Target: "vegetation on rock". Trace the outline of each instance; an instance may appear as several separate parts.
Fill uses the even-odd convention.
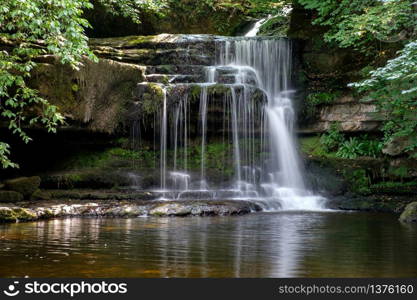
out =
[[[413,202],[409,204],[408,204],[401,215],[399,219],[401,222],[408,223],[413,223],[417,222],[417,202]]]
[[[348,48],[356,50],[368,57],[368,63],[365,80],[350,84],[362,93],[364,101],[374,101],[384,121],[383,129],[384,135],[383,143],[387,143],[398,137],[408,137],[410,142],[406,150],[411,153],[417,146],[417,123],[414,112],[417,108],[417,44],[416,40],[417,16],[417,8],[415,2],[411,0],[385,1],[371,0],[345,0],[341,1],[333,0],[326,1],[310,0],[298,0],[304,7],[315,12],[313,24],[324,26],[328,30],[323,34],[326,41],[337,45],[342,48]],[[392,49],[404,48],[393,58]],[[385,66],[380,66],[385,62]]]

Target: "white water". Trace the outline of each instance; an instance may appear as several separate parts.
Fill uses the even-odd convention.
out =
[[[255,23],[254,23],[250,30],[245,34],[245,37],[253,37],[257,36],[258,33],[260,29],[260,27],[270,19],[273,17],[271,16],[269,16],[267,17],[259,20]]]
[[[302,164],[299,159],[293,133],[295,118],[292,102],[291,72],[292,58],[291,43],[284,39],[256,39],[245,38],[221,40],[217,42],[216,56],[217,64],[206,68],[204,83],[199,84],[201,88],[199,107],[199,130],[201,138],[200,151],[200,169],[199,180],[193,181],[193,175],[187,171],[188,144],[190,133],[190,104],[186,95],[173,108],[167,109],[167,97],[165,88],[161,120],[161,156],[160,160],[161,174],[161,188],[164,193],[164,199],[196,197],[200,198],[229,199],[244,199],[258,202],[266,210],[320,210],[324,208],[325,199],[309,192],[304,181]],[[218,83],[222,84],[230,90],[225,95],[223,101],[223,138],[226,144],[230,143],[234,169],[234,183],[227,186],[216,186],[211,183],[213,178],[207,175],[207,155],[210,108],[220,106],[209,92],[211,86]],[[174,156],[173,170],[169,172],[167,159],[168,137],[168,128],[172,129]],[[264,101],[254,101],[255,90],[264,92]],[[180,167],[177,161],[181,157],[185,164]],[[269,153],[268,157],[262,154],[265,150]],[[173,116],[169,116],[168,111],[173,111]]]
[[[269,167],[264,170],[268,175],[261,184],[266,198],[269,202],[278,201],[282,209],[289,210],[319,210],[323,208],[325,198],[313,195],[306,189],[302,174],[302,169],[293,135],[293,130],[295,119],[291,96],[293,92],[290,88],[291,64],[292,53],[290,44],[287,40],[247,39],[235,41],[226,41],[224,46],[220,53],[220,60],[222,64],[243,67],[252,67],[256,75],[256,85],[265,92],[267,97],[267,104],[264,108],[266,115],[268,129],[266,135],[269,142],[271,158],[269,163]]]

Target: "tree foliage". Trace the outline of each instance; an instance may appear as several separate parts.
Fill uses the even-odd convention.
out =
[[[34,59],[40,55],[51,54],[60,58],[61,62],[69,64],[75,68],[80,68],[81,60],[84,55],[94,58],[88,47],[87,38],[84,34],[84,27],[88,27],[88,22],[81,17],[83,9],[91,8],[91,4],[85,0],[68,1],[40,0],[2,0],[0,4],[0,43],[2,47],[0,54],[0,112],[2,119],[6,121],[9,129],[15,134],[19,135],[27,144],[31,139],[24,130],[25,126],[40,124],[44,126],[51,132],[55,132],[57,126],[63,122],[63,117],[56,107],[40,96],[37,90],[30,88],[27,84],[27,80],[36,64]],[[2,142],[0,146],[0,155],[2,167],[17,167],[8,159],[9,147],[6,143]]]
[[[135,23],[140,23],[141,21],[140,17],[143,12],[150,12],[159,14],[163,15],[163,9],[167,10],[167,0],[94,0],[102,5],[110,12],[114,15],[121,15],[128,18],[132,19]],[[181,2],[180,0],[176,2]]]
[[[413,5],[414,0],[389,0],[385,1],[379,0],[298,0],[305,8],[314,10],[317,13],[312,23],[328,27],[328,31],[324,35],[325,40],[329,42],[335,42],[341,47],[350,47],[360,51],[366,54],[373,55],[373,50],[380,47],[381,42],[394,42],[408,38],[415,33],[417,22]]]
[[[358,88],[359,91],[367,93],[366,99],[376,101],[380,112],[383,114],[385,120],[383,128],[386,143],[398,137],[407,137],[411,140],[407,150],[411,151],[417,147],[417,40],[409,42],[399,53],[399,56],[387,62],[385,66],[370,72],[370,78],[361,82],[351,84],[351,86]]]
[[[411,139],[407,151],[417,148],[417,42],[416,38],[417,30],[417,4],[412,0],[389,0],[385,1],[375,0],[299,0],[306,8],[316,10],[317,16],[313,22],[320,25],[327,26],[328,30],[324,36],[327,41],[336,43],[341,47],[350,47],[368,55],[375,55],[375,49],[386,43],[393,42],[405,44],[404,48],[398,52],[398,56],[388,61],[385,66],[379,68],[369,73],[370,78],[350,85],[365,95],[363,100],[374,101],[377,105],[378,109],[384,120],[383,128],[384,136],[384,142],[388,142],[398,137],[406,137]]]

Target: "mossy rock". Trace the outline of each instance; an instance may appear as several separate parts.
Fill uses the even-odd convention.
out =
[[[38,219],[38,218],[37,214],[33,211],[29,209],[25,208],[18,208],[0,207],[0,223],[6,223],[22,221],[24,222],[27,221],[32,221]]]
[[[36,213],[28,209],[24,208],[13,208],[13,212],[16,217],[18,221],[32,221],[37,219],[38,218]]]
[[[8,202],[10,203],[22,201],[23,199],[24,198],[22,194],[15,191],[0,191],[0,202]]]
[[[40,185],[41,181],[40,177],[36,176],[32,176],[34,177],[22,177],[6,181],[5,183],[6,189],[20,193],[26,198],[29,198],[34,192],[38,190]]]
[[[51,198],[51,194],[48,192],[37,189],[32,195],[30,199],[33,200],[50,200]]]
[[[16,222],[17,220],[16,216],[12,209],[11,209],[7,207],[0,207],[0,223],[12,222]]]
[[[399,219],[401,222],[408,223],[417,223],[417,202],[413,202],[409,204],[405,207],[405,208]]]

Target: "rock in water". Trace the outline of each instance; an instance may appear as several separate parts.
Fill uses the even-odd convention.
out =
[[[36,176],[32,176],[34,177],[22,177],[6,181],[5,184],[7,190],[9,190],[17,192],[21,194],[26,198],[29,198],[34,192],[38,190],[40,185],[41,181],[40,177]]]
[[[15,191],[0,191],[0,202],[7,202],[11,203],[18,202],[23,200],[23,196],[22,194]]]
[[[11,222],[16,222],[17,220],[17,219],[12,209],[7,207],[0,207],[0,223]]]
[[[36,213],[32,210],[25,208],[17,207],[13,208],[5,207],[0,207],[0,223],[16,222],[21,221],[32,221],[37,219],[38,217]]]
[[[409,204],[405,207],[405,208],[399,219],[401,222],[408,223],[416,223],[417,221],[417,202],[413,202]]]

